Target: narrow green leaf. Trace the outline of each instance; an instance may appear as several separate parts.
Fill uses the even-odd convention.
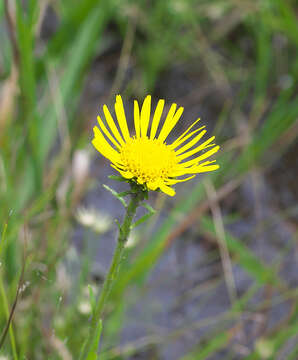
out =
[[[279,284],[281,280],[278,277],[274,270],[268,266],[262,263],[256,255],[246,246],[239,240],[236,239],[226,231],[225,236],[228,248],[235,261],[239,263],[243,269],[253,276],[256,281],[260,284],[266,284],[270,283],[275,285]],[[200,219],[200,223],[203,230],[212,233],[213,236],[216,236],[215,227],[213,222],[210,217],[205,216]]]
[[[76,38],[82,24],[89,18],[93,11],[97,12],[96,11],[96,7],[98,7],[99,0],[86,0],[78,2],[71,2],[71,4],[68,8],[62,21],[62,23],[57,32],[51,40],[45,55],[46,58],[51,57],[57,57],[59,53],[63,52],[68,45],[73,42],[74,38]],[[104,1],[99,1],[102,3]]]
[[[121,182],[127,182],[127,179],[123,178],[124,177],[113,175],[108,176],[109,179],[115,180]]]
[[[112,194],[115,198],[119,200],[126,209],[127,205],[125,200],[124,200],[122,196],[118,195],[120,194],[118,193],[107,185],[103,184],[103,187]]]
[[[76,37],[73,38],[72,46],[68,50],[67,54],[63,57],[61,57],[60,62],[52,62],[52,66],[56,68],[61,67],[64,71],[59,82],[61,85],[60,89],[63,106],[67,109],[74,106],[74,100],[76,100],[78,92],[78,87],[83,77],[87,66],[95,52],[100,39],[100,34],[109,18],[110,14],[109,9],[110,3],[100,2],[95,9],[91,10],[85,21],[79,26],[79,30]],[[40,158],[44,161],[57,135],[57,119],[58,115],[53,107],[46,110],[45,117],[40,130],[39,138]]]
[[[207,342],[207,345],[201,344],[198,345],[196,350],[193,351],[187,355],[182,358],[181,360],[204,360],[219,350],[223,348],[228,345],[229,341],[229,336],[227,332],[223,332],[213,337]]]
[[[4,223],[3,228],[1,235],[0,242],[0,261],[1,259],[1,255],[2,253],[5,240],[5,237],[7,229],[8,224],[6,223]]]
[[[134,228],[138,226],[148,220],[153,214],[154,216],[155,210],[147,203],[143,203],[142,206],[146,208],[149,212],[146,214],[142,216],[142,217],[132,224],[131,228]]]
[[[297,318],[296,316],[296,320],[293,314],[293,319],[292,323],[287,326],[282,328],[275,334],[266,339],[266,341],[270,345],[272,353],[271,356],[272,359],[275,359],[277,354],[281,349],[284,344],[293,336],[297,336],[298,332],[298,323]],[[258,350],[258,346],[249,356],[244,359],[247,360],[256,360],[260,359],[260,355]],[[297,316],[297,311],[296,310],[296,314]]]
[[[93,314],[94,312],[94,311],[96,304],[96,298],[95,296],[91,285],[88,285],[89,297],[91,305],[92,311]]]
[[[92,344],[90,350],[87,355],[86,360],[97,360],[98,358],[98,349],[101,335],[102,329],[102,320],[100,320],[97,325],[95,336],[93,340],[92,339]],[[84,345],[81,352],[82,354],[83,352],[83,350],[85,346],[85,343]]]
[[[25,10],[20,0],[16,1],[16,37],[19,54],[19,78],[21,106],[22,120],[28,130],[28,137],[25,138],[25,143],[28,148],[27,151],[27,155],[32,163],[32,167],[34,176],[34,188],[38,193],[41,189],[41,179],[42,175],[39,160],[39,155],[38,140],[40,119],[38,114],[36,105],[37,101],[36,91],[35,60],[34,52],[35,48],[35,40],[34,25],[39,8],[38,2],[34,0],[30,1],[27,11]],[[30,170],[27,168],[26,172]]]

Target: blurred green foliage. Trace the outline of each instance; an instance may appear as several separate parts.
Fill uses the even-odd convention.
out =
[[[17,293],[22,266],[25,266],[25,276],[10,330],[0,352],[14,359],[77,359],[87,331],[88,314],[78,311],[80,304],[89,301],[84,291],[90,279],[91,259],[82,253],[77,258],[69,255],[72,222],[77,201],[77,185],[71,177],[63,202],[59,200],[59,188],[70,168],[74,153],[79,149],[87,147],[90,127],[87,119],[80,117],[81,96],[92,68],[98,62],[104,63],[107,50],[113,43],[124,44],[118,66],[113,75],[129,70],[122,56],[127,56],[133,65],[130,76],[124,81],[122,76],[115,90],[124,92],[127,98],[134,96],[140,98],[151,92],[156,95],[167,74],[179,67],[185,68],[189,74],[198,73],[210,87],[224,91],[226,107],[216,114],[219,119],[216,125],[217,142],[225,145],[219,159],[222,169],[208,178],[217,190],[237,179],[243,179],[258,168],[266,170],[284,153],[296,138],[298,110],[297,84],[298,74],[298,39],[297,2],[289,0],[248,0],[240,1],[230,0],[198,1],[192,0],[154,1],[116,0],[104,1],[92,0],[43,2],[14,0],[0,2],[0,90],[0,224],[3,230],[0,245],[0,275],[1,279],[0,316],[0,333],[4,330]],[[126,312],[145,286],[149,273],[169,247],[169,236],[177,225],[177,219],[183,219],[207,199],[203,180],[193,187],[189,196],[179,198],[164,220],[160,220],[149,241],[136,250],[127,249],[127,255],[112,295],[104,328],[101,359],[128,359],[140,350],[136,344],[119,351],[118,344]],[[232,261],[250,275],[255,284],[238,299],[220,321],[217,333],[211,332],[204,341],[198,343],[183,359],[206,359],[229,346],[232,338],[232,329],[228,336],[224,320],[241,316],[249,301],[262,286],[271,286],[281,292],[281,301],[297,297],[297,289],[292,289],[280,278],[274,265],[266,265],[247,245],[227,232],[225,238]],[[297,306],[289,321],[272,333],[264,335],[270,346],[272,360],[289,338],[297,334]],[[81,270],[79,277],[62,289],[59,280],[59,269],[77,260]],[[214,219],[205,213],[200,222],[200,233],[216,237]],[[49,11],[54,12],[57,24],[51,33],[42,38],[41,33]],[[240,116],[245,119],[246,138],[239,135]],[[257,347],[246,358],[251,359],[262,358]],[[159,342],[153,337],[144,348]],[[238,139],[242,140],[238,146],[228,146]],[[288,358],[296,358],[297,346]],[[197,75],[193,86],[200,90],[200,84],[196,84]],[[135,250],[139,255],[131,261]],[[169,341],[167,335],[161,342]]]

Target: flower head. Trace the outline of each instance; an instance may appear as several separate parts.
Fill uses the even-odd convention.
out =
[[[151,95],[146,96],[140,111],[138,102],[134,100],[134,118],[135,134],[131,137],[127,123],[121,95],[116,95],[115,111],[117,119],[117,126],[106,105],[102,106],[106,122],[97,116],[99,127],[95,126],[94,131],[93,145],[100,153],[111,161],[112,165],[124,178],[132,180],[139,184],[143,184],[149,190],[160,190],[171,196],[175,195],[175,191],[171,186],[179,182],[186,181],[193,178],[196,174],[215,170],[219,168],[215,160],[205,161],[220,148],[213,143],[214,136],[197,145],[206,132],[205,126],[192,130],[200,119],[196,120],[186,131],[169,145],[166,140],[183,113],[183,107],[177,108],[177,104],[172,104],[161,127],[160,125],[165,101],[159,99],[150,124],[151,106]],[[183,178],[186,175],[192,175]]]

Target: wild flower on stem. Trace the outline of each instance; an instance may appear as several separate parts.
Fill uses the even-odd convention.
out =
[[[219,168],[215,160],[206,160],[219,150],[219,146],[214,143],[214,135],[198,145],[206,132],[205,126],[194,128],[200,119],[198,119],[184,132],[172,142],[168,144],[166,140],[183,113],[183,107],[177,108],[177,104],[172,104],[162,125],[161,120],[165,104],[165,100],[159,100],[151,120],[151,95],[146,97],[140,110],[138,102],[134,100],[134,124],[135,132],[132,136],[129,131],[121,95],[116,95],[115,111],[117,122],[115,122],[107,106],[103,106],[105,121],[98,115],[98,126],[93,127],[94,135],[92,143],[98,152],[111,161],[111,166],[119,172],[121,176],[117,180],[126,181],[130,184],[130,190],[124,193],[117,193],[106,186],[105,187],[122,202],[126,209],[126,214],[122,223],[119,227],[119,232],[117,244],[109,270],[97,301],[93,299],[92,310],[92,317],[90,325],[89,334],[79,359],[85,360],[95,358],[101,331],[101,320],[105,304],[111,290],[114,281],[118,273],[126,242],[133,224],[133,220],[138,206],[144,205],[152,214],[154,210],[148,205],[142,202],[148,198],[148,190],[161,191],[170,196],[175,196],[175,191],[172,186],[177,183],[187,181],[195,177],[199,173],[213,171]],[[123,198],[130,195],[130,201],[128,206]],[[148,214],[144,216],[144,220],[148,218]],[[137,225],[143,220],[137,220]]]
[[[113,167],[126,179],[130,179],[143,186],[148,190],[160,190],[171,196],[175,195],[175,191],[171,186],[179,182],[183,182],[192,179],[196,174],[215,170],[219,168],[216,160],[204,161],[218,151],[219,147],[214,144],[214,136],[197,145],[207,131],[205,126],[192,130],[200,119],[196,120],[186,131],[170,144],[166,143],[167,138],[179,120],[183,112],[183,107],[177,108],[177,104],[172,104],[162,126],[160,126],[162,113],[165,105],[165,100],[159,100],[155,110],[149,131],[151,108],[151,95],[146,97],[140,111],[138,101],[134,100],[134,117],[135,133],[132,137],[129,132],[121,95],[116,95],[115,111],[119,127],[118,129],[107,106],[103,106],[106,123],[98,116],[97,118],[99,126],[93,128],[94,132],[93,145],[101,154],[111,161]],[[192,175],[185,178],[179,178],[186,175]],[[161,128],[158,134],[158,127]],[[201,152],[207,149],[209,151]]]

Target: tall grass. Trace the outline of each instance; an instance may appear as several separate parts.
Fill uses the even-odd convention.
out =
[[[90,130],[99,106],[114,96],[109,90],[124,92],[126,98],[142,97],[149,92],[174,99],[182,105],[204,100],[203,107],[212,113],[218,143],[223,144],[220,158],[221,170],[208,178],[220,201],[230,197],[257,173],[263,176],[297,139],[298,99],[297,95],[298,63],[297,51],[298,39],[297,4],[290,0],[266,1],[161,1],[60,1],[45,3],[34,0],[26,2],[17,0],[0,2],[0,204],[1,239],[0,244],[0,333],[4,341],[0,353],[14,359],[77,359],[88,330],[88,310],[82,312],[82,306],[90,303],[93,292],[86,294],[86,287],[91,281],[92,259],[82,252],[73,250],[72,238],[76,208],[91,184],[90,178],[82,183],[73,174],[73,159],[80,149],[89,149]],[[121,334],[125,333],[125,322],[133,305],[141,302],[153,269],[167,254],[173,243],[189,229],[196,229],[197,235],[216,245],[218,236],[215,215],[209,212],[210,200],[206,191],[206,178],[180,190],[173,203],[158,196],[156,202],[160,207],[151,224],[145,225],[139,234],[151,234],[134,247],[126,249],[127,254],[108,306],[102,338],[100,359],[127,359],[151,349],[155,351],[152,358],[164,358],[155,349],[171,343],[200,328],[207,329],[203,337],[182,355],[183,359],[208,359],[225,350],[236,356],[235,335],[248,313],[261,314],[276,304],[288,301],[291,305],[288,316],[279,326],[264,331],[246,348],[245,359],[261,358],[265,347],[274,359],[297,333],[297,287],[290,286],[280,274],[280,265],[293,248],[293,241],[284,251],[277,263],[266,263],[262,255],[252,249],[250,239],[238,238],[229,230],[230,216],[225,212],[221,213],[224,229],[224,238],[234,269],[240,269],[251,278],[251,286],[222,314],[157,334],[148,330],[148,335],[138,341],[121,345]],[[96,105],[91,104],[92,111],[88,112],[84,93],[95,75],[98,64],[111,74],[111,84],[96,93]],[[255,295],[269,288],[274,295],[269,299],[265,296],[257,305],[253,301]],[[52,33],[42,37],[47,22],[58,23]],[[170,77],[177,76],[175,90],[164,85]],[[290,348],[288,358],[297,358],[297,346]],[[244,221],[244,216],[238,208],[235,217]],[[192,83],[185,94],[183,80]],[[218,95],[222,106],[213,106]],[[50,12],[54,13],[57,21],[50,20]]]

